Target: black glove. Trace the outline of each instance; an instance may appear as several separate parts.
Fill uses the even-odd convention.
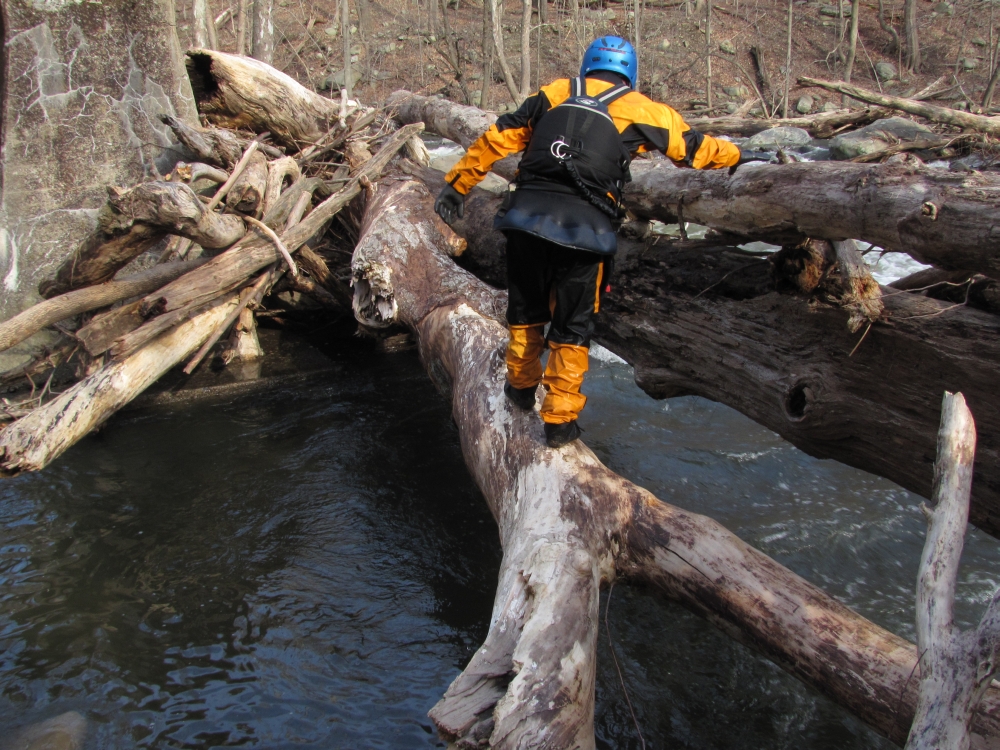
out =
[[[447,224],[451,225],[456,218],[464,218],[464,196],[450,185],[446,185],[439,195],[434,206],[434,210]]]
[[[768,162],[768,163],[772,162],[776,159],[776,155],[772,152],[760,151],[755,151],[745,150],[741,148],[740,151],[740,157],[737,166],[753,161]]]

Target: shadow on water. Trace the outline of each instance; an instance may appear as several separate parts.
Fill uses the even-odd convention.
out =
[[[122,414],[47,470],[0,485],[0,724],[11,728],[75,709],[88,718],[88,748],[320,747],[325,748],[442,747],[425,715],[486,635],[501,553],[493,520],[465,468],[447,406],[434,391],[413,353],[384,355],[350,339],[334,355],[337,368],[319,379],[225,402]],[[586,440],[609,466],[678,505],[711,515],[760,548],[882,624],[912,638],[912,589],[923,532],[911,495],[883,480],[806,456],[732,411],[695,398],[653,403],[636,389],[624,364],[596,363],[587,383]],[[614,591],[609,620],[627,684],[649,748],[889,748],[845,713],[681,609],[619,584]],[[599,656],[597,726],[599,747],[639,747],[602,628]],[[994,586],[995,541],[972,534],[966,559],[961,616],[975,617]]]

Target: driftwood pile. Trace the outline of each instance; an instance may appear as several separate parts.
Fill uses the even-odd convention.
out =
[[[163,180],[111,191],[97,228],[42,290],[47,300],[0,326],[1,349],[47,326],[58,327],[64,342],[9,377],[44,380],[42,391],[1,411],[0,474],[40,469],[172,367],[193,370],[226,335],[221,359],[259,357],[253,315],[284,286],[376,329],[402,325],[416,334],[427,372],[451,402],[466,461],[498,523],[504,555],[489,635],[431,714],[441,734],[459,747],[592,748],[599,590],[615,580],[635,580],[691,609],[827,696],[897,743],[918,747],[969,747],[1000,748],[1000,688],[991,680],[1000,641],[1000,601],[994,601],[977,632],[958,633],[949,615],[965,517],[1000,534],[1000,419],[993,403],[1000,352],[1000,319],[992,312],[960,304],[921,296],[913,279],[890,291],[872,280],[855,239],[911,252],[938,265],[937,274],[975,273],[993,283],[1000,245],[993,231],[999,183],[980,176],[932,174],[918,165],[784,164],[708,174],[680,171],[660,162],[639,165],[627,198],[632,215],[597,337],[636,366],[637,383],[655,397],[695,392],[732,405],[809,451],[867,468],[934,498],[921,590],[920,648],[880,628],[706,518],[668,505],[604,467],[581,442],[555,452],[545,447],[539,416],[513,410],[504,398],[503,243],[490,224],[499,197],[477,189],[453,230],[431,208],[443,177],[397,152],[425,153],[415,136],[427,128],[466,146],[493,121],[482,111],[399,92],[389,101],[396,123],[375,111],[318,97],[260,62],[197,49],[189,54],[189,71],[207,128],[168,122],[192,156]],[[332,218],[349,203],[361,218],[350,267],[353,294],[317,250]],[[650,236],[650,220],[699,221],[719,230],[705,241]],[[115,275],[134,259],[163,244],[158,265],[122,278]],[[57,367],[76,366],[80,381],[55,396],[49,387]],[[735,245],[750,237],[778,242],[784,249],[767,256]],[[980,425],[979,444],[962,397],[940,399],[944,389],[963,391]],[[498,169],[512,175],[513,160]]]
[[[316,250],[332,218],[360,194],[405,144],[423,130],[419,124],[397,129],[375,111],[320,97],[257,60],[195,49],[187,57],[200,108],[211,126],[202,129],[169,117],[164,119],[194,160],[178,163],[166,178],[126,189],[111,187],[96,229],[39,290],[48,299],[0,325],[0,351],[15,345],[47,326],[56,326],[64,340],[34,361],[2,376],[4,384],[29,381],[32,393],[20,399],[5,399],[0,408],[0,421],[15,421],[0,432],[0,476],[42,468],[176,365],[186,362],[184,372],[191,373],[223,337],[229,337],[219,356],[223,363],[263,356],[256,334],[255,313],[266,298],[284,290],[302,294],[340,314],[351,314],[351,291]],[[120,279],[115,274],[148,251],[161,248],[157,264]],[[51,386],[59,369],[73,369],[79,381],[55,395]]]

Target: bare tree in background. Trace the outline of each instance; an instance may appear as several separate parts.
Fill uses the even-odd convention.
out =
[[[218,50],[218,43],[215,19],[208,0],[194,0],[193,7],[193,17],[194,43],[196,47]]]
[[[437,4],[437,0],[428,0],[428,9],[429,33],[432,35],[436,35],[438,31]]]
[[[788,118],[788,106],[790,82],[792,47],[793,15],[793,0],[789,0],[788,5],[787,28],[787,40],[785,74],[784,89],[782,104],[782,118]]]
[[[273,60],[274,48],[273,0],[252,0],[252,49],[251,53],[254,58],[270,64]]]
[[[500,0],[488,0],[490,7],[490,12],[492,23],[492,30],[493,42],[497,57],[505,83],[515,104],[519,105],[524,99],[514,82],[514,77],[507,60],[503,44],[502,25],[502,17],[503,7]]]
[[[706,63],[707,67],[706,86],[706,97],[708,110],[711,110],[713,106],[713,93],[712,89],[713,85],[712,76],[712,40],[711,36],[712,26],[712,2],[709,0],[705,3],[706,7]]]
[[[878,20],[881,28],[892,37],[892,45],[890,51],[895,52],[900,49],[900,42],[898,34],[891,22],[886,22],[884,11],[884,0],[879,0],[878,7]]]
[[[351,62],[350,12],[348,0],[342,0],[342,11],[341,26],[343,42],[344,68],[344,81],[343,92],[347,99],[351,98],[352,94],[353,82]],[[436,5],[436,0],[431,0],[431,6]]]
[[[251,0],[239,0],[237,15],[237,31],[236,54],[244,56],[247,52],[247,41]]]
[[[845,67],[844,78],[845,83],[850,83],[853,71],[857,47],[860,10],[860,0],[852,0],[849,48]],[[848,106],[848,98],[845,94],[842,99],[843,106]]]
[[[492,82],[494,49],[492,34],[490,3],[484,0],[483,7],[482,50],[483,63],[481,87],[479,107],[485,110],[488,109],[488,99],[489,89]]]
[[[521,41],[521,75],[519,103],[531,95],[531,48],[530,39],[532,8],[532,0],[522,0]]]
[[[906,50],[905,65],[907,69],[914,73],[918,73],[921,66],[921,56],[917,20],[917,0],[904,0],[904,32],[906,39]]]

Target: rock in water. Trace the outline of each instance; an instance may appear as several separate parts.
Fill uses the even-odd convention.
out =
[[[85,718],[77,711],[70,711],[20,730],[11,744],[3,746],[12,750],[81,750],[86,736],[87,726]]]
[[[875,154],[885,150],[893,143],[900,141],[905,142],[932,135],[932,131],[925,126],[900,117],[892,117],[879,120],[861,129],[834,137],[829,143],[831,158],[837,160],[848,160],[861,156]]]
[[[811,140],[810,134],[805,129],[794,127],[782,126],[769,129],[756,134],[747,140],[745,144],[748,149],[755,150],[776,150],[780,148],[792,148],[808,145]]]
[[[804,95],[796,102],[796,111],[804,115],[810,113],[812,110],[814,102],[812,97],[808,95]]]

